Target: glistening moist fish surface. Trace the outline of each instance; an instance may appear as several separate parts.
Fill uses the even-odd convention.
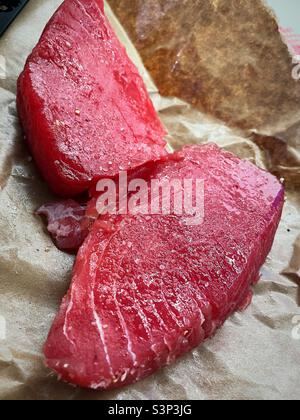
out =
[[[111,27],[105,15],[103,0],[65,0],[47,25],[38,44],[29,57],[19,79],[17,100],[19,115],[28,144],[41,173],[53,191],[63,197],[73,197],[88,189],[101,178],[112,177],[118,174],[120,170],[131,170],[148,161],[155,160],[167,154],[164,138],[166,133],[157,115],[142,79]]]
[[[84,387],[95,389],[109,389],[131,384],[144,378],[172,362],[213,335],[216,331],[234,311],[244,308],[251,300],[251,285],[257,281],[260,270],[271,248],[281,215],[284,201],[284,189],[280,182],[270,174],[211,144],[204,146],[188,147],[152,166],[147,179],[180,179],[191,178],[205,180],[205,216],[202,224],[191,226],[186,223],[186,215],[105,215],[97,220],[79,252],[74,269],[71,287],[63,302],[44,348],[47,365],[65,381]]]

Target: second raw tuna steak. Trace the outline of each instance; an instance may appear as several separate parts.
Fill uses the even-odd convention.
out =
[[[54,192],[64,197],[71,197],[84,191],[102,177],[111,177],[117,175],[120,170],[129,170],[139,166],[145,162],[157,159],[166,154],[164,137],[165,132],[157,116],[142,79],[117,38],[104,13],[103,0],[66,0],[48,23],[38,44],[28,59],[24,70],[19,79],[17,103],[20,117],[27,140],[35,160],[42,174]]]

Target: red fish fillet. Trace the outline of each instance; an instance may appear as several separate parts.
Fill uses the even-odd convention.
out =
[[[283,188],[276,178],[246,161],[241,160],[213,145],[189,147],[153,165],[148,175],[149,189],[151,179],[205,179],[205,216],[202,224],[191,226],[186,223],[186,215],[121,215],[100,217],[79,252],[75,266],[70,291],[64,299],[59,313],[53,325],[44,349],[47,363],[63,380],[84,387],[95,389],[110,389],[133,383],[146,377],[158,369],[171,363],[181,355],[194,348],[215,332],[234,311],[242,308],[250,302],[251,285],[257,281],[260,269],[270,250],[282,211],[284,196]]]
[[[54,192],[64,197],[72,197],[87,189],[100,178],[115,176],[121,170],[127,170],[140,166],[145,162],[157,159],[166,154],[164,137],[165,132],[149,97],[142,79],[117,38],[104,13],[103,0],[66,0],[50,20],[38,44],[28,59],[24,70],[19,79],[17,101],[20,118],[31,151],[42,174]]]

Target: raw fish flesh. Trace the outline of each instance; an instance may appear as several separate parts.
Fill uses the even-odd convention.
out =
[[[31,151],[41,173],[54,192],[65,198],[75,196],[86,190],[99,179],[103,177],[113,177],[121,170],[129,170],[137,167],[148,161],[155,160],[166,154],[164,137],[165,131],[155,111],[143,81],[136,68],[127,55],[125,49],[119,42],[104,13],[103,0],[66,0],[54,15],[46,27],[39,42],[28,59],[23,72],[19,78],[17,100],[19,115]]]
[[[44,349],[47,366],[52,369],[65,381],[83,387],[95,389],[112,389],[136,382],[169,364],[213,335],[216,331],[233,312],[244,308],[251,302],[251,287],[258,279],[260,270],[271,248],[281,215],[284,201],[284,190],[280,182],[270,174],[212,145],[189,147],[154,164],[148,172],[148,186],[152,179],[197,179],[205,181],[205,211],[203,223],[193,226],[186,223],[186,215],[148,215],[144,214],[110,215],[99,217],[80,250],[74,267],[72,284],[53,325]]]
[[[84,241],[95,219],[86,215],[87,208],[87,204],[81,204],[73,200],[67,200],[49,203],[45,204],[37,211],[37,215],[44,216],[47,221],[47,229],[54,241],[57,247],[61,250],[68,252],[76,253]]]

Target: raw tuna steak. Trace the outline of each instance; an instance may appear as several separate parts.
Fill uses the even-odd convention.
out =
[[[18,84],[18,110],[26,137],[38,167],[53,191],[64,197],[72,197],[87,189],[92,183],[102,177],[110,177],[116,175],[120,169],[127,170],[140,166],[147,161],[154,160],[166,154],[164,138],[165,132],[157,116],[140,75],[116,36],[104,14],[103,0],[66,0],[49,22],[38,44],[29,57]]]
[[[144,378],[163,366],[168,365],[184,353],[194,348],[213,334],[234,311],[243,307],[250,302],[251,285],[258,280],[259,271],[270,250],[281,215],[284,199],[283,187],[273,176],[238,158],[212,145],[201,147],[192,147],[167,158],[153,167],[150,178],[167,179],[205,179],[205,221],[200,225],[191,226],[186,223],[186,215],[126,215],[106,216],[98,219],[78,254],[70,290],[53,325],[44,350],[47,364],[64,380],[80,386],[95,389],[108,389],[130,384]]]

